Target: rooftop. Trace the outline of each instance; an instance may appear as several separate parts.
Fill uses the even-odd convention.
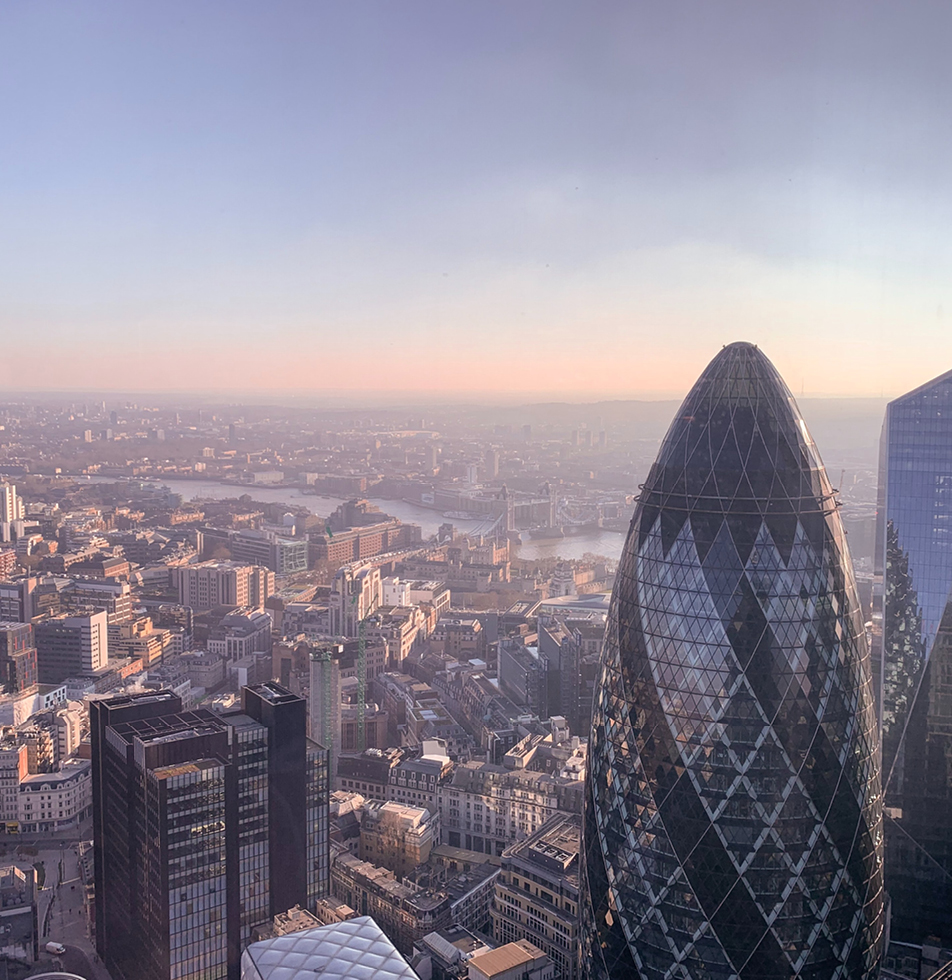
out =
[[[371,917],[362,916],[344,922],[323,926],[252,944],[242,954],[242,976],[247,979],[256,975],[261,980],[353,980],[357,978],[372,978],[376,980],[418,980],[416,975]]]
[[[476,968],[487,977],[493,977],[518,967],[532,962],[545,956],[544,952],[527,940],[522,939],[516,942],[509,943],[494,950],[473,956],[469,961],[469,965]]]

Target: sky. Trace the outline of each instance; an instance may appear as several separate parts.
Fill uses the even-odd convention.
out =
[[[0,389],[416,393],[585,397],[680,397],[723,344],[744,339],[761,345],[796,394],[892,396],[952,368],[952,113],[951,4],[921,2],[739,2],[504,0],[186,0],[5,0],[0,6]]]

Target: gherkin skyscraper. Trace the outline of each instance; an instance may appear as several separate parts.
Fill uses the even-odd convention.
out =
[[[638,980],[780,980],[784,978],[862,980],[877,977],[884,935],[882,809],[876,723],[867,642],[835,494],[793,397],[770,362],[754,345],[739,343],[725,347],[704,371],[674,419],[639,499],[616,580],[594,706],[584,824],[582,969],[590,979],[631,978]]]

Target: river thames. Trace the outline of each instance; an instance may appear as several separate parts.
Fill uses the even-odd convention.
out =
[[[186,502],[197,498],[215,500],[247,494],[260,501],[307,507],[311,512],[326,517],[348,498],[306,494],[294,487],[239,486],[209,481],[155,478],[147,481],[163,485],[182,496]],[[626,535],[606,530],[600,530],[588,534],[550,539],[536,539],[523,542],[513,552],[515,557],[526,559],[540,559],[554,557],[578,559],[588,552],[616,560],[620,557]],[[366,497],[383,511],[405,522],[420,525],[425,538],[435,534],[439,526],[447,521],[442,512],[422,507],[405,501]],[[453,519],[452,523],[461,531],[473,530],[481,522]],[[113,478],[93,477],[93,482],[116,482]]]

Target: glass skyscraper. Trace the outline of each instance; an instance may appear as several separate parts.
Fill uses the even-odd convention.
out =
[[[270,681],[242,689],[242,710],[216,714],[206,709],[183,711],[180,698],[167,690],[94,701],[90,708],[93,774],[93,813],[95,848],[97,950],[115,980],[238,980],[240,950],[251,940],[253,929],[295,905],[311,907],[328,889],[328,787],[327,751],[306,737],[306,702]]]
[[[716,356],[680,407],[641,494],[616,579],[594,707],[584,825],[582,964],[592,980],[614,977],[742,980],[796,978],[860,980],[877,976],[884,935],[882,812],[875,712],[868,649],[846,542],[833,489],[791,394],[767,358],[752,344],[731,344]]]
[[[886,883],[892,907],[892,938],[918,944],[930,935],[952,944],[952,605],[952,375],[951,371],[888,404],[881,441],[874,623],[874,656],[880,667],[884,789],[886,808]]]

